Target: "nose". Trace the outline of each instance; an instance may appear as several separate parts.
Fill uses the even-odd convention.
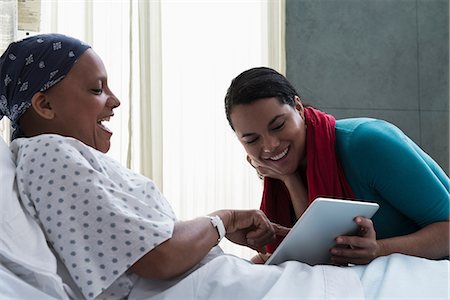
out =
[[[120,102],[118,98],[112,93],[111,93],[107,100],[106,105],[112,109],[116,108],[116,107],[120,106]]]
[[[280,144],[280,140],[274,135],[269,135],[264,138],[263,151],[265,153],[270,153],[274,151],[278,148]]]

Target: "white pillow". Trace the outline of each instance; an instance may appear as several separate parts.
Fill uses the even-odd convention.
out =
[[[4,266],[30,285],[51,296],[60,299],[69,299],[64,290],[63,282],[56,272],[57,266],[55,257],[48,246],[43,233],[36,221],[23,210],[18,198],[17,187],[15,180],[15,166],[12,153],[2,138],[0,136],[0,181],[1,185],[0,196],[0,264]],[[17,290],[17,297],[21,298],[20,290]]]
[[[37,299],[44,300],[42,299],[54,300],[58,300],[44,293],[32,286],[28,284],[23,280],[6,268],[0,264],[0,299]]]

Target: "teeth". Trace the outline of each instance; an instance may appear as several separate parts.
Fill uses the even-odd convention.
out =
[[[103,117],[105,118],[98,119],[97,124],[105,130],[111,132],[112,132],[108,127],[103,124],[103,122],[106,122],[110,120],[111,116],[106,116],[108,117]]]
[[[288,148],[286,148],[283,152],[278,155],[271,157],[270,158],[270,159],[275,161],[279,160],[285,156],[288,152]]]
[[[109,121],[110,119],[109,115],[108,117],[107,117],[100,119],[97,121],[99,124],[105,121]]]

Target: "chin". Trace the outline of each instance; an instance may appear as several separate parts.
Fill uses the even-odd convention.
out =
[[[97,150],[103,153],[107,153],[109,151],[110,147],[110,143],[108,142],[107,144],[99,147],[96,147]]]
[[[92,142],[93,145],[90,145],[94,148],[99,151],[103,153],[107,153],[110,149],[111,145],[110,136],[105,136],[97,135]]]

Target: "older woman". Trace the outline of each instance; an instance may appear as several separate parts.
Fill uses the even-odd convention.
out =
[[[284,76],[269,68],[260,67],[247,70],[238,75],[232,82],[225,98],[226,114],[231,127],[248,154],[247,159],[264,178],[264,188],[261,207],[271,221],[291,227],[315,198],[319,196],[364,200],[378,203],[381,207],[372,220],[360,217],[355,220],[361,229],[358,236],[341,236],[336,239],[338,246],[331,249],[332,262],[339,264],[365,264],[378,257],[396,253],[400,253],[434,259],[446,257],[449,253],[449,179],[441,168],[411,140],[397,128],[385,121],[366,118],[345,119],[336,121],[334,117],[311,107],[304,107],[296,90]],[[274,252],[282,237],[269,245],[269,252]],[[348,244],[352,247],[341,247]]]
[[[49,241],[86,297],[91,298],[106,290],[103,294],[127,295],[136,278],[136,274],[147,278],[166,279],[183,273],[198,263],[224,236],[237,243],[260,249],[277,233],[278,227],[270,223],[261,211],[240,211],[224,210],[215,212],[208,216],[185,222],[178,222],[170,206],[151,181],[120,166],[103,154],[109,150],[112,132],[105,124],[114,114],[113,110],[121,104],[108,87],[106,70],[100,58],[89,46],[73,38],[57,34],[50,34],[31,37],[11,44],[2,57],[0,63],[1,77],[0,116],[6,116],[11,119],[14,130],[12,148],[16,155],[18,168],[17,175],[21,197],[30,213],[36,217],[47,235]]]

